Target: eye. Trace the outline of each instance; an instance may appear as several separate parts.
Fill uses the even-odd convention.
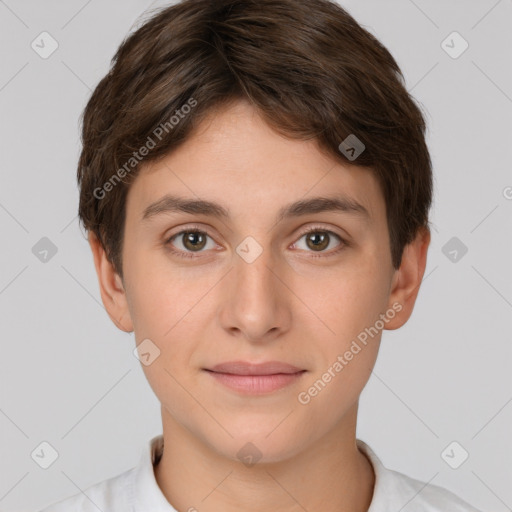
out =
[[[215,244],[211,238],[207,233],[196,228],[190,228],[179,232],[170,237],[165,243],[165,245],[170,247],[171,252],[179,256],[186,257],[194,257],[193,253],[202,252],[203,249],[210,249],[215,248]],[[208,247],[208,237],[213,242]],[[177,250],[173,248],[177,246]]]
[[[321,252],[319,253],[329,252],[326,256],[336,254],[349,244],[338,235],[332,231],[319,227],[311,227],[303,233],[298,242],[297,241],[293,246],[310,252]],[[338,239],[342,244],[338,243],[338,249],[331,251],[327,251],[326,249],[331,246],[332,247],[333,238]],[[305,242],[301,247],[300,241],[305,238]]]
[[[335,255],[349,245],[342,237],[330,230],[317,226],[313,226],[304,231],[298,241],[293,244],[293,248],[298,248],[307,252],[320,253],[311,255],[310,257],[326,257]],[[191,227],[174,234],[163,243],[173,254],[179,257],[190,258],[196,257],[193,253],[200,253],[210,249],[215,249],[216,245],[212,238],[205,231],[195,227]],[[333,245],[333,239],[338,239],[337,249],[328,251],[326,250]],[[301,244],[302,239],[305,239],[305,243]],[[208,239],[210,239],[210,245],[208,245]]]

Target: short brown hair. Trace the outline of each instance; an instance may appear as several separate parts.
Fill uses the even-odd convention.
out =
[[[411,242],[422,227],[428,229],[428,214],[432,198],[432,173],[430,156],[425,141],[425,122],[420,110],[405,88],[403,76],[394,58],[380,42],[333,0],[184,0],[155,13],[123,41],[112,60],[111,69],[95,89],[83,113],[82,148],[77,174],[80,191],[79,216],[84,227],[97,235],[118,274],[123,278],[121,257],[125,219],[125,201],[128,189],[141,165],[163,157],[185,140],[205,115],[215,108],[237,99],[248,99],[270,126],[283,135],[299,140],[316,139],[321,147],[341,162],[347,162],[347,156],[339,149],[340,143],[353,133],[366,147],[352,164],[370,168],[377,178],[385,199],[393,266],[399,268],[404,247]]]

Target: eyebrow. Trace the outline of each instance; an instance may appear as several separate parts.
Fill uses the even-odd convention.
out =
[[[337,196],[319,197],[315,197],[308,199],[300,200],[285,206],[280,209],[276,217],[276,222],[295,217],[311,214],[332,211],[354,215],[368,221],[371,217],[368,211],[364,206],[353,199],[345,195],[335,195]],[[228,219],[230,218],[230,211],[218,203],[210,201],[198,199],[190,199],[167,194],[153,203],[146,207],[143,213],[142,221],[148,220],[164,213],[173,212],[196,214]]]

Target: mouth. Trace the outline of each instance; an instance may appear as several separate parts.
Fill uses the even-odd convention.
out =
[[[257,364],[241,361],[234,361],[216,365],[211,368],[204,368],[203,370],[212,376],[216,381],[233,390],[246,394],[266,394],[283,388],[297,381],[307,370],[285,363],[273,361]]]

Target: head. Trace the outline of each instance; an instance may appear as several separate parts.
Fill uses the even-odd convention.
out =
[[[388,51],[337,4],[326,0],[186,0],[156,13],[120,45],[108,74],[99,83],[85,109],[83,119],[83,149],[79,160],[80,218],[89,235],[104,305],[113,322],[125,332],[134,331],[137,344],[149,339],[159,356],[143,369],[162,405],[162,414],[226,457],[234,457],[243,444],[252,441],[269,461],[286,458],[321,439],[357,410],[357,400],[374,367],[383,329],[398,329],[411,315],[424,271],[429,240],[428,214],[432,192],[432,175],[422,113],[406,90],[400,69]],[[263,396],[240,395],[211,380],[208,368],[233,359],[253,362],[282,361],[306,370],[294,384]],[[358,140],[355,156],[342,141]],[[273,432],[276,426],[292,408],[296,412]]]

